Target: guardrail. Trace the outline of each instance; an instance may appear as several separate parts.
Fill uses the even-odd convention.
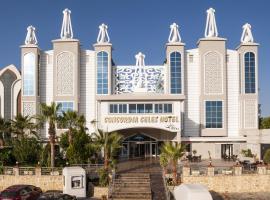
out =
[[[53,176],[62,175],[62,170],[64,170],[60,167],[51,168],[49,167],[42,167],[41,170],[41,175],[51,175]]]
[[[35,175],[36,173],[35,167],[19,167],[19,175]]]

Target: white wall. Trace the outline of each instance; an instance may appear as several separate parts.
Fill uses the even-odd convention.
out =
[[[185,91],[186,97],[185,103],[184,132],[184,136],[199,136],[200,122],[200,112],[199,114],[200,108],[199,100],[200,94],[200,73],[199,54],[198,49],[195,49],[191,50],[187,50],[186,53],[186,64],[185,68],[186,74],[186,82],[185,87],[186,87]],[[189,55],[193,55],[193,62],[190,62],[189,57]]]
[[[53,50],[51,50],[49,51],[41,52],[40,69],[40,99],[41,103],[45,103],[49,105],[53,100]],[[48,137],[48,133],[47,132],[48,128],[48,124],[47,123],[43,130],[41,130],[41,137]]]
[[[239,136],[239,119],[240,115],[239,104],[239,95],[240,91],[239,86],[239,70],[238,55],[237,51],[229,50],[227,50],[228,59],[227,66],[227,74],[228,82],[227,80],[228,88],[227,86],[228,102],[228,137],[235,137]]]
[[[83,114],[86,118],[86,125],[88,128],[90,133],[94,132],[94,127],[92,123],[90,122],[96,119],[96,107],[95,94],[96,96],[95,83],[96,78],[95,65],[96,61],[95,60],[95,51],[85,50],[81,50],[81,56],[80,60],[81,64],[80,70],[80,99],[79,110],[80,114]]]
[[[165,130],[172,132],[179,132],[181,129],[181,105],[180,101],[171,102],[165,101],[167,102],[161,102],[155,101],[155,103],[173,103],[173,113],[171,114],[159,114],[161,113],[155,114],[156,113],[150,114],[109,114],[109,102],[101,102],[99,109],[100,116],[99,123],[100,124],[99,128],[109,132],[123,129],[132,128],[145,128],[143,127],[155,128]],[[138,122],[130,123],[121,122],[119,123],[116,122],[112,123],[106,123],[106,119],[110,118],[111,119],[115,117],[121,117],[119,118],[133,117],[137,118],[138,116]],[[160,122],[160,118],[163,117],[167,117],[170,116],[177,116],[178,122]],[[145,117],[152,117],[156,119],[157,120],[156,122],[150,121],[146,121],[146,120],[150,119]],[[176,129],[171,128],[169,125],[173,125]],[[126,102],[127,103],[133,103],[137,101],[132,101],[134,102]],[[125,102],[121,102],[121,103],[125,103]],[[139,103],[143,103],[145,102],[141,102]]]

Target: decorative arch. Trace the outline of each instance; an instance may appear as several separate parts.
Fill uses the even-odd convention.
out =
[[[10,65],[9,65],[3,68],[0,72],[0,78],[4,72],[8,70],[12,71],[16,76],[16,79],[21,79],[21,75],[17,68],[12,64]]]
[[[16,116],[17,114],[21,112],[21,85],[22,83],[21,79],[17,79],[19,80],[14,81],[12,85],[12,116],[10,117]]]
[[[2,106],[1,107],[3,106],[2,115],[5,119],[11,119],[13,115],[12,111],[13,101],[12,102],[13,96],[13,87],[12,89],[13,83],[17,80],[17,76],[16,73],[15,73],[9,69],[4,69],[1,74],[0,77],[0,81],[2,82],[3,88],[2,87],[3,91],[2,93],[3,95],[1,99],[3,101],[1,102]]]

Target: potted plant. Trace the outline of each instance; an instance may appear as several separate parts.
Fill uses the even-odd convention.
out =
[[[195,157],[197,153],[197,150],[194,149],[192,152]]]

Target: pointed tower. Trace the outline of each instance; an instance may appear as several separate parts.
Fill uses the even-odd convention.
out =
[[[67,107],[72,110],[78,111],[78,107],[80,94],[79,84],[80,76],[80,45],[79,40],[73,38],[73,33],[71,21],[71,12],[68,8],[63,11],[63,17],[61,30],[60,35],[60,39],[53,40],[53,81],[54,85],[53,92],[53,100],[58,103],[62,104],[62,108]]]
[[[103,23],[99,27],[99,31],[96,44],[94,44],[94,48],[96,57],[96,69],[97,67],[96,73],[97,71],[96,78],[97,76],[96,85],[97,86],[96,93],[98,95],[109,95],[114,93],[112,76],[113,71],[112,70],[112,45],[110,42],[110,40],[108,32],[108,26]]]
[[[31,26],[27,26],[27,33],[25,41],[25,44],[21,46],[21,57],[22,79],[22,114],[26,116],[27,115],[32,116],[38,114],[39,112],[40,97],[39,90],[40,85],[39,84],[40,62],[40,50],[37,44],[38,43],[35,32],[35,27]]]
[[[241,42],[237,49],[239,57],[240,77],[240,105],[241,109],[240,118],[240,126],[242,134],[245,135],[245,130],[250,129],[254,129],[254,130],[258,129],[258,48],[259,44],[254,42],[254,39],[252,33],[250,24],[247,23],[242,26],[243,32],[240,41]]]
[[[167,74],[165,86],[165,91],[167,94],[180,95],[184,94],[184,78],[185,58],[184,60],[185,54],[184,56],[185,48],[184,50],[185,45],[186,44],[182,43],[181,38],[179,31],[179,26],[175,23],[174,23],[170,25],[170,32],[168,40],[168,42],[166,45],[166,57],[167,63],[166,74]]]
[[[200,64],[200,109],[201,111],[200,116],[201,132],[201,136],[227,136],[227,69],[226,56],[227,52],[226,47],[226,39],[218,37],[218,33],[216,21],[215,16],[215,11],[213,8],[209,8],[206,12],[206,23],[204,35],[204,38],[199,39],[198,45]],[[218,105],[219,109],[216,117],[218,120],[214,124],[209,117],[211,108]]]

